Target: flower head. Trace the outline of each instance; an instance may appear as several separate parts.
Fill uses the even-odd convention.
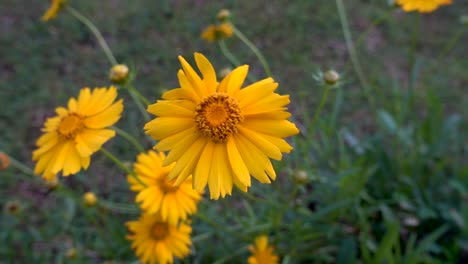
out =
[[[9,156],[2,152],[0,152],[0,171],[2,171],[8,169],[10,165],[10,160]]]
[[[270,77],[240,89],[248,73],[248,66],[244,65],[235,69],[218,84],[213,65],[202,55],[195,52],[195,60],[203,76],[201,78],[183,57],[178,56],[183,68],[177,73],[181,88],[171,90],[163,94],[163,99],[148,107],[148,111],[158,117],[144,125],[146,133],[159,142],[154,147],[160,151],[170,151],[163,164],[167,165],[178,161],[168,176],[169,180],[176,179],[175,185],[182,184],[191,174],[193,179],[193,187],[201,193],[208,183],[211,199],[217,199],[231,193],[233,184],[245,192],[251,184],[251,175],[262,183],[269,183],[277,177],[270,159],[281,160],[283,152],[288,153],[293,149],[283,138],[299,133],[299,131],[294,124],[286,120],[289,116],[286,106],[289,102],[289,96],[282,96],[274,92],[279,85]]]
[[[190,248],[191,244],[190,235],[192,230],[189,225],[182,223],[178,225],[162,221],[158,215],[143,214],[138,221],[131,221],[126,223],[127,226],[131,234],[126,237],[132,241],[132,248],[134,249],[137,256],[143,263],[158,263],[160,264],[173,263],[175,257],[182,259],[190,253]]]
[[[109,79],[113,82],[119,84],[124,83],[127,79],[129,75],[129,68],[124,64],[117,64],[112,67],[109,74]]]
[[[248,264],[275,264],[279,263],[279,258],[278,256],[274,254],[274,249],[273,247],[268,245],[268,237],[264,235],[260,235],[262,236],[258,236],[255,240],[255,244],[250,246],[249,245],[249,250],[252,254],[253,255],[248,258]]]
[[[116,123],[120,118],[121,113],[123,109],[123,104],[122,100],[114,102],[117,96],[117,90],[114,86],[109,88],[96,88],[91,91],[89,88],[82,88],[77,99],[71,98],[68,103],[68,108],[62,107],[56,108],[57,116],[47,119],[42,130],[45,133],[37,140],[36,144],[38,148],[33,152],[33,160],[37,162],[34,170],[35,174],[42,174],[43,178],[47,180],[53,180],[61,170],[63,176],[68,176],[76,173],[82,169],[87,169],[90,163],[90,158],[93,153],[100,149],[102,145],[115,135],[115,131],[106,128]]]
[[[98,201],[98,199],[94,192],[86,192],[83,196],[83,201],[86,206],[91,207],[95,205]]]
[[[41,18],[42,21],[46,22],[56,17],[59,11],[65,6],[66,0],[51,0],[51,4],[49,8],[46,11]]]
[[[440,6],[444,5],[448,5],[452,3],[452,0],[396,0],[396,3],[401,6],[402,6],[402,9],[406,12],[417,11],[421,13],[428,13],[432,12],[438,8]]]
[[[230,38],[233,34],[233,30],[232,26],[228,23],[221,23],[223,24],[215,25],[211,24],[202,32],[201,37],[203,39],[209,42],[212,42],[220,40],[227,38]]]
[[[128,181],[132,190],[138,192],[136,202],[140,203],[141,208],[150,214],[160,214],[162,221],[166,221],[173,225],[177,224],[179,220],[185,220],[188,215],[194,214],[197,210],[197,204],[201,198],[200,193],[192,189],[192,185],[191,178],[188,178],[178,186],[174,186],[175,180],[169,181],[167,176],[176,163],[165,166],[162,165],[165,158],[164,153],[157,153],[154,151],[150,151],[146,154],[144,153],[138,154],[137,161],[134,165],[135,173],[147,187],[143,186],[129,174]]]

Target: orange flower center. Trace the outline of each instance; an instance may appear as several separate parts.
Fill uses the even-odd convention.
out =
[[[161,240],[168,236],[169,232],[169,227],[167,223],[155,222],[157,223],[154,223],[151,229],[151,235],[153,239],[157,240]]]
[[[79,115],[75,113],[70,113],[70,114],[64,117],[60,122],[58,129],[58,133],[65,138],[68,139],[74,138],[84,127],[83,118]]]
[[[237,132],[237,124],[243,121],[244,119],[239,106],[236,100],[230,96],[222,93],[216,93],[202,99],[196,108],[195,121],[197,127],[202,134],[209,137],[216,142],[226,142],[229,136]]]
[[[168,175],[166,175],[160,179],[158,179],[158,183],[157,183],[161,190],[165,193],[169,193],[174,192],[179,188],[178,186],[174,186],[175,180],[175,179],[170,181],[165,177]]]

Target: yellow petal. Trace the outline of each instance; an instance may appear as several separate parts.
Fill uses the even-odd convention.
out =
[[[102,111],[95,115],[88,117],[84,119],[84,123],[86,127],[91,128],[98,129],[114,125],[120,118],[120,116],[123,110],[123,100],[121,99],[114,104]]]
[[[242,65],[233,70],[229,75],[230,75],[229,82],[227,86],[227,91],[226,89],[227,94],[232,95],[238,91],[239,91],[242,85],[243,84],[248,73],[249,66],[247,65]]]
[[[193,176],[193,187],[196,191],[201,192],[203,192],[204,188],[206,187],[212,164],[213,156],[214,149],[215,143],[208,141],[207,145],[205,147],[202,152],[196,168],[195,172]]]
[[[299,131],[293,123],[286,120],[278,120],[246,119],[242,124],[243,126],[248,128],[254,131],[268,135],[274,136],[282,138],[291,136],[299,133]]]
[[[190,83],[192,88],[199,97],[202,98],[208,95],[208,92],[205,85],[201,79],[200,78],[200,77],[190,65],[182,56],[178,56],[180,62],[186,77]],[[182,87],[182,82],[181,85]]]
[[[186,130],[180,132],[176,134],[172,135],[160,140],[160,141],[153,147],[159,151],[166,151],[170,150],[180,143],[183,139],[187,137],[187,135],[193,135],[198,133],[196,127],[193,127]]]
[[[239,132],[248,140],[253,144],[261,151],[269,157],[276,160],[281,160],[282,156],[281,152],[275,145],[268,141],[263,137],[260,134],[241,126],[238,126]]]
[[[273,93],[273,91],[277,88],[278,84],[279,83],[269,83],[259,86],[255,86],[251,88],[248,87],[241,90],[239,92],[238,98],[243,98],[239,100],[239,107],[241,107],[241,109],[247,108],[250,104],[255,104]]]
[[[217,82],[216,73],[212,65],[206,57],[200,53],[195,53],[195,59],[197,66],[202,74],[203,76],[203,80],[207,89],[208,94],[212,94],[212,93],[216,92]]]
[[[249,171],[247,167],[240,154],[233,137],[230,137],[227,142],[227,151],[230,164],[230,166],[232,169],[234,173],[236,179],[244,186],[249,187],[251,184],[251,180]]]
[[[193,117],[194,115],[194,110],[195,106],[193,103],[191,108],[187,108],[180,104],[184,102],[185,101],[166,101],[160,100],[155,103],[156,104],[149,105],[147,111],[157,116],[164,117],[162,116],[169,117]]]
[[[154,140],[159,140],[177,133],[181,131],[186,130],[194,126],[195,126],[195,122],[193,118],[166,117],[159,117],[145,124],[144,129],[145,129],[145,133],[150,135]]]

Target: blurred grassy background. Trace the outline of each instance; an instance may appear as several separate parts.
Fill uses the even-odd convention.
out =
[[[280,0],[264,1],[148,1],[96,1],[71,1],[72,5],[90,18],[100,29],[120,62],[133,66],[137,71],[136,87],[151,101],[155,101],[163,91],[177,86],[178,55],[182,55],[191,61],[193,52],[202,52],[212,61],[217,69],[230,66],[216,45],[206,43],[198,37],[207,24],[214,22],[217,12],[222,8],[229,8],[233,14],[233,22],[260,48],[271,65],[275,78],[280,84],[279,92],[291,94],[291,113],[307,130],[323,90],[312,77],[319,71],[334,68],[342,74],[346,83],[331,101],[340,102],[336,123],[340,129],[344,127],[360,142],[374,137],[379,128],[378,120],[389,120],[369,108],[351,66],[335,4],[327,0],[285,2]],[[26,3],[10,0],[2,0],[0,4],[0,131],[0,149],[32,166],[31,151],[45,119],[52,115],[56,106],[62,105],[82,87],[108,86],[109,65],[93,36],[84,26],[64,11],[49,23],[40,22],[40,17],[49,5],[49,1],[31,1]],[[467,28],[458,21],[461,15],[468,14],[468,2],[459,1],[434,13],[421,16],[421,32],[417,43],[415,69],[409,69],[408,60],[413,28],[418,15],[390,9],[386,0],[361,0],[345,3],[354,39],[363,36],[357,50],[367,78],[370,82],[378,107],[396,115],[396,121],[403,123],[426,118],[440,114],[442,119],[458,112],[463,132],[467,127],[468,84],[467,33],[463,34],[456,45],[443,56],[439,57],[447,43],[456,33]],[[105,236],[107,232],[116,232],[122,241],[107,245],[81,246],[88,253],[83,259],[90,262],[112,258],[131,259],[132,255],[128,248],[123,248],[125,229],[121,224],[128,216],[122,216],[120,222],[111,220],[112,216],[106,215],[96,221],[94,213],[78,212],[73,201],[60,199],[44,194],[46,188],[39,183],[9,172],[0,172],[0,204],[16,199],[24,204],[24,218],[2,227],[1,235],[10,242],[0,253],[7,260],[19,259],[19,263],[35,260],[49,263],[60,254],[60,243],[73,244],[72,240],[102,242],[95,238]],[[74,186],[79,190],[94,190],[102,197],[117,201],[131,201],[123,174],[96,154],[91,169],[65,181],[67,185]],[[288,169],[304,168],[308,171],[316,171],[324,159],[313,160],[308,154],[322,141],[319,133],[304,133],[295,142],[299,154],[288,156]],[[243,63],[251,65],[251,73],[256,78],[263,78],[264,74],[254,55],[237,39],[227,41],[228,45]],[[132,104],[127,104],[124,116],[117,126],[143,138],[142,129],[144,122]],[[128,143],[116,138],[108,145],[123,158],[133,163],[135,154]],[[399,121],[398,114],[405,110],[403,103],[410,80],[415,82],[415,104]],[[388,15],[388,19],[372,28],[372,21]],[[431,101],[437,100],[440,113],[429,107]],[[336,109],[330,104],[322,114],[329,115]],[[466,144],[466,134],[456,139],[459,145]],[[86,226],[91,220],[96,226],[74,228],[69,225]],[[69,209],[59,213],[52,213],[57,207]],[[122,94],[127,103],[131,100],[126,94]],[[54,227],[61,228],[67,232],[58,232]],[[10,228],[18,232],[5,232]]]

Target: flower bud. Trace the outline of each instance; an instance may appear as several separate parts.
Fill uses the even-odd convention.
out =
[[[232,69],[230,67],[227,67],[223,68],[220,70],[218,74],[220,79],[224,79],[225,77],[231,73]]]
[[[231,12],[227,9],[222,9],[218,12],[217,17],[217,19],[221,22],[225,22],[230,19],[231,15]]]
[[[9,156],[2,152],[0,152],[0,171],[6,170],[10,165],[10,161]]]
[[[118,64],[113,66],[110,71],[109,78],[112,82],[119,84],[125,83],[126,79],[127,80],[129,73],[129,69],[126,65],[122,64]]]
[[[459,20],[462,25],[468,25],[468,15],[464,15],[460,16]]]
[[[340,75],[334,70],[329,70],[327,71],[326,71],[323,77],[324,80],[327,84],[332,85],[336,84],[339,80],[340,79]]]
[[[45,184],[48,189],[51,190],[55,190],[58,186],[59,182],[57,177],[54,178],[50,180],[45,180]]]
[[[86,192],[83,196],[83,200],[85,205],[89,207],[95,206],[98,200],[97,196],[92,192]]]
[[[77,257],[78,253],[76,249],[77,248],[71,247],[73,248],[70,248],[66,251],[65,256],[68,259],[75,259]]]
[[[10,200],[12,201],[7,201],[4,206],[4,212],[11,215],[18,215],[21,211],[22,207],[20,202],[16,200]]]
[[[308,175],[306,171],[302,170],[297,170],[294,174],[294,181],[299,184],[303,184],[307,183],[309,179],[308,180]]]

